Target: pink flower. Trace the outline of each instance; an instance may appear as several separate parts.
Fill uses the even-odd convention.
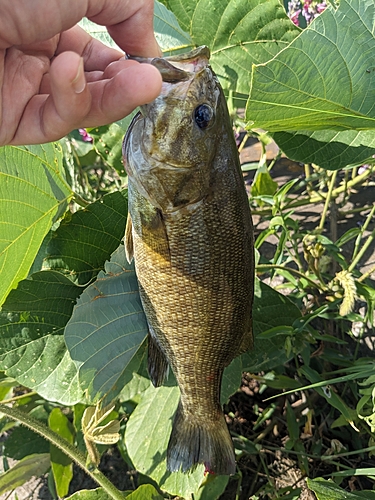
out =
[[[78,129],[79,133],[81,136],[83,141],[86,142],[92,142],[93,140],[93,139],[87,131],[87,130],[83,128],[79,128],[81,129]]]

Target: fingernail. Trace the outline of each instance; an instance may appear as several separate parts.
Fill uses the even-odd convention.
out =
[[[82,93],[85,88],[86,84],[86,82],[84,72],[84,66],[83,59],[81,58],[76,76],[72,83],[73,88],[76,93]]]

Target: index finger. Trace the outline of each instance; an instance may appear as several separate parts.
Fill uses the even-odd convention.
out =
[[[58,0],[19,0],[15,3],[8,0],[0,0],[0,49],[5,49],[13,45],[30,44],[47,40],[58,34],[71,28],[86,16],[95,23],[106,26],[120,48],[127,52],[146,57],[160,56],[160,50],[156,42],[153,31],[153,0],[78,0],[66,0],[62,2]]]

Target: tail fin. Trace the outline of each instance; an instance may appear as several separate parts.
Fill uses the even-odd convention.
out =
[[[184,414],[182,406],[180,401],[175,417],[171,435],[168,446],[167,457],[167,469],[171,472],[176,472],[180,470],[185,473],[191,468],[200,463],[204,464],[207,471],[220,475],[230,475],[235,473],[236,467],[233,443],[226,424],[223,413],[220,411],[215,420],[207,421],[198,424],[189,417]]]

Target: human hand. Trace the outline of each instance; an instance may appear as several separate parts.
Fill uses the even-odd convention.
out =
[[[85,16],[95,23],[106,26],[110,34],[121,49],[135,56],[156,57],[161,54],[153,33],[153,0],[32,0],[0,1],[0,145],[10,144],[14,145],[44,143],[59,139],[75,128],[99,126],[121,119],[128,114],[137,106],[152,101],[159,94],[161,87],[161,76],[155,67],[124,59],[124,54],[97,41],[75,24]]]

